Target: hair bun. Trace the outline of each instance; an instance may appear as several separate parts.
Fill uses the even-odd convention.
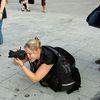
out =
[[[39,38],[37,36],[33,39],[38,40],[39,40]]]

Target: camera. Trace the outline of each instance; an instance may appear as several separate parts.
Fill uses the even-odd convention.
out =
[[[24,60],[27,56],[26,52],[23,50],[21,50],[21,47],[20,49],[16,51],[11,50],[10,49],[8,54],[10,55],[7,57],[11,58],[15,57],[13,58],[19,58],[20,60]]]

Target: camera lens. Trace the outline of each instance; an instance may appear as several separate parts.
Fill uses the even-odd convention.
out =
[[[23,50],[19,50],[15,52],[11,50],[9,50],[9,56],[7,57],[11,58],[14,57],[15,58],[19,58],[20,60],[24,60],[25,59],[27,55],[25,51]]]

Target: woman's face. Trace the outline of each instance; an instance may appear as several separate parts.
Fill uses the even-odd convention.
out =
[[[27,54],[28,59],[32,62],[34,62],[37,58],[37,54],[38,54],[36,50],[33,51],[33,53],[30,49],[26,48],[25,47],[25,51]]]

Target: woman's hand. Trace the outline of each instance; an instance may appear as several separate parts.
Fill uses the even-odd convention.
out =
[[[24,65],[23,61],[18,58],[14,58],[13,63],[19,65],[20,67]]]

